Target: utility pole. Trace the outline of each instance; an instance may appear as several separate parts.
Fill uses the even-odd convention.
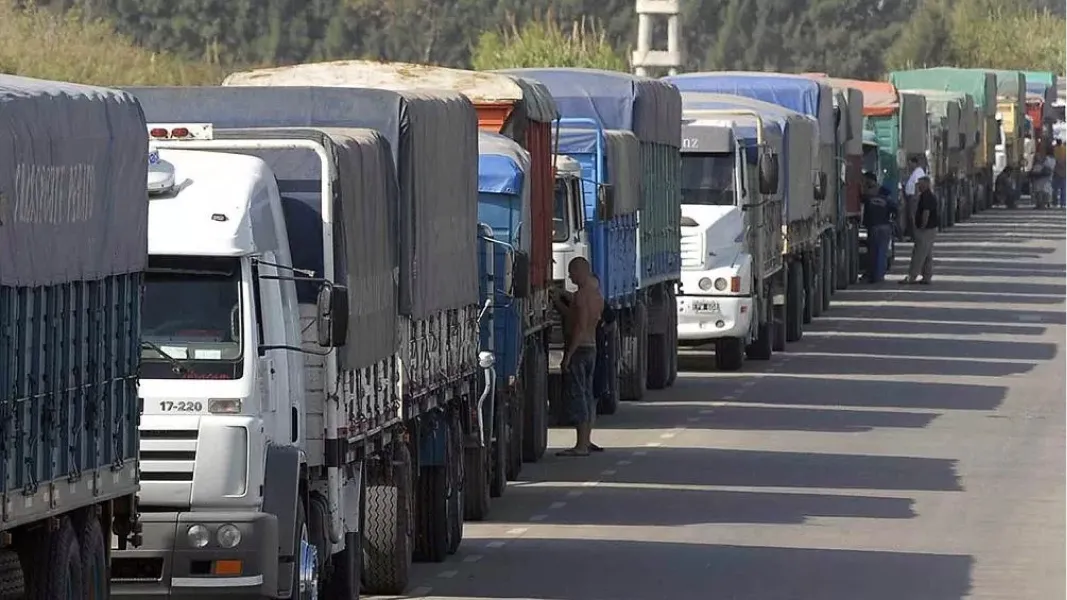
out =
[[[640,76],[647,76],[649,68],[667,69],[670,75],[675,75],[681,66],[679,15],[680,11],[680,0],[636,0],[636,13],[638,17],[638,28],[637,49],[633,51],[631,60],[635,73]],[[653,16],[665,16],[667,20],[667,50],[654,50],[652,44]]]

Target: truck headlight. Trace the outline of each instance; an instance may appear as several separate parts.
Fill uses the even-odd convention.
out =
[[[709,278],[706,277],[699,280],[698,285],[702,291],[709,291],[713,286],[713,281]]]
[[[218,530],[216,536],[218,542],[220,546],[227,549],[231,549],[238,546],[242,538],[240,530],[235,526],[231,524],[223,524]]]
[[[210,540],[210,533],[206,527],[199,524],[194,524],[187,531],[187,539],[189,544],[194,548],[202,548],[206,547]]]
[[[717,278],[714,283],[715,289],[719,291],[725,291],[730,283],[724,278]]]

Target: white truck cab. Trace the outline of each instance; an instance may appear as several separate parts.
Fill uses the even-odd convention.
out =
[[[567,289],[573,292],[576,288],[568,278],[567,269],[570,261],[579,256],[591,261],[589,241],[584,229],[585,215],[581,166],[577,160],[565,155],[555,155],[555,190],[553,232],[553,281],[564,281]]]
[[[149,262],[142,316],[140,493],[144,544],[112,555],[112,594],[121,597],[204,597],[205,592],[237,597],[306,597],[317,585],[320,560],[297,493],[309,467],[308,450],[316,447],[320,456],[323,440],[305,438],[326,420],[326,437],[338,420],[308,393],[308,346],[323,345],[321,328],[301,326],[301,307],[311,321],[322,320],[348,301],[320,300],[319,306],[299,306],[286,225],[275,176],[263,160],[249,155],[210,150],[211,125],[150,125],[151,139],[170,146],[150,149],[149,172]],[[344,550],[344,512],[358,506],[358,490],[335,468],[319,482],[332,507],[322,525],[338,543],[326,547],[331,554]],[[264,146],[286,147],[284,140],[269,140]],[[192,149],[174,148],[184,142]]]
[[[746,243],[746,223],[742,207],[750,203],[754,191],[747,189],[750,181],[743,147],[734,134],[732,120],[707,118],[686,121],[682,141],[682,216],[681,221],[682,291],[678,298],[678,335],[681,342],[704,343],[723,338],[739,338],[747,341],[751,334],[753,309],[752,286],[753,257],[749,254]]]

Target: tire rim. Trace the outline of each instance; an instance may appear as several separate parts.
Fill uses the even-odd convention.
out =
[[[318,566],[318,552],[316,547],[309,542],[309,536],[306,524],[301,531],[299,574],[298,578],[299,598],[310,600],[317,600],[319,579]]]

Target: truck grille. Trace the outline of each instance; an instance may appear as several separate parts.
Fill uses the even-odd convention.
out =
[[[140,501],[142,511],[151,512],[187,507],[190,501],[191,492],[198,441],[198,429],[175,429],[143,429],[139,432],[141,437],[140,452],[141,484]]]
[[[681,249],[682,269],[689,270],[699,270],[703,268],[704,262],[704,246],[702,232],[687,232],[683,230],[681,238]]]

